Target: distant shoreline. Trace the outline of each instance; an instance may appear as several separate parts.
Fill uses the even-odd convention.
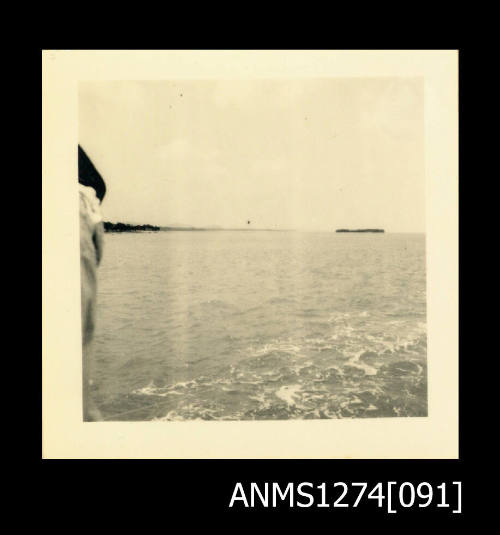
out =
[[[126,232],[156,232],[165,231],[169,232],[180,231],[184,232],[189,231],[288,231],[291,229],[276,229],[236,228],[229,228],[191,227],[182,227],[156,226],[147,224],[141,225],[134,225],[120,222],[116,223],[105,221],[104,224],[104,228],[105,232],[113,232],[117,233]]]
[[[160,227],[160,230],[165,231],[288,231],[291,229],[272,229],[264,228],[266,229],[248,228],[194,228],[189,228],[165,227]]]
[[[143,225],[134,225],[122,223],[121,222],[115,223],[106,221],[103,223],[105,232],[134,232],[155,231],[159,231],[160,227],[155,226],[147,224]]]
[[[336,233],[383,233],[386,231],[383,229],[338,229],[337,228]]]
[[[113,223],[105,220],[104,225],[105,232],[110,233],[132,232],[136,233],[145,232],[215,232],[237,232],[241,231],[246,232],[303,232],[340,233],[388,233],[383,229],[338,229],[334,231],[326,229],[294,229],[272,228],[231,228],[209,227],[171,226],[158,226],[147,224],[139,225],[117,222],[119,223]],[[425,232],[412,231],[414,232],[390,232],[390,234],[425,234]]]

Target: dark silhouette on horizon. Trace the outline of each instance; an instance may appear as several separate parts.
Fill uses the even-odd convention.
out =
[[[159,231],[160,227],[147,224],[143,225],[133,225],[119,222],[117,223],[107,222],[107,220],[104,224],[104,228],[105,232],[125,232],[148,231]]]
[[[339,233],[383,233],[386,231],[383,229],[337,229],[336,232]]]

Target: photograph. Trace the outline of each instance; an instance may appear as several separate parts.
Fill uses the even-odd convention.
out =
[[[78,170],[83,422],[138,422],[428,419],[427,263],[425,85],[424,76],[366,76],[231,77],[134,79],[83,78],[77,82],[77,138],[71,157]]]

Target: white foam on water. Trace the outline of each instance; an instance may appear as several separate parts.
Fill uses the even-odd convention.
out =
[[[175,384],[171,387],[172,389],[183,388],[187,388],[187,387],[196,385],[198,383],[194,380],[189,380],[191,381],[182,381]]]
[[[369,365],[362,361],[359,361],[361,355],[365,353],[364,349],[363,351],[358,352],[348,360],[347,364],[353,367],[355,367],[364,371],[366,375],[376,375],[378,370],[374,367]]]
[[[307,361],[300,363],[293,364],[289,366],[290,371],[291,371],[296,374],[299,374],[301,370],[306,369],[314,365],[312,360],[307,360]]]
[[[165,395],[167,394],[158,393],[158,387],[156,387],[152,381],[149,384],[144,387],[132,391],[132,394],[141,395],[145,395],[149,396],[156,395],[160,395],[160,396]]]
[[[327,321],[329,323],[335,323],[339,321],[344,321],[351,317],[349,313],[334,313],[332,314],[331,314]]]
[[[153,381],[144,387],[133,390],[132,394],[149,396],[153,396],[164,397],[168,395],[181,395],[184,393],[178,390],[186,389],[190,387],[198,386],[200,384],[195,380],[191,380],[189,381],[182,381],[169,386],[161,387],[155,386]]]
[[[297,385],[282,386],[280,389],[275,392],[276,396],[286,402],[288,406],[292,406],[296,404],[296,400],[294,398],[298,396],[298,392],[302,389],[301,385],[297,384]]]
[[[169,395],[182,395],[182,393],[177,391],[169,390],[164,390],[154,387],[143,387],[143,388],[132,391],[132,394],[150,396],[165,397]]]
[[[259,356],[276,351],[277,352],[282,352],[296,354],[301,351],[301,347],[293,343],[288,340],[284,341],[280,340],[276,340],[275,342],[268,343],[257,349],[251,347],[247,349],[252,353],[253,356]]]
[[[223,419],[217,410],[202,407],[198,404],[194,403],[190,403],[175,410],[170,410],[165,416],[152,418],[152,421],[184,421],[187,419],[195,421],[203,421],[208,419],[219,420]]]
[[[327,367],[326,370],[335,370],[338,374],[339,376],[343,376],[344,374],[344,373],[341,367],[334,365]]]
[[[252,399],[260,403],[264,403],[266,401],[265,394],[263,393],[259,393],[251,396],[247,396],[250,398],[248,399]]]
[[[271,402],[268,398],[267,400],[265,393],[258,393],[258,394],[251,396],[248,398],[258,402],[259,404],[259,409],[267,409],[271,407]]]

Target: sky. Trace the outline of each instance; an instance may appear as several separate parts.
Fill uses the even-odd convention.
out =
[[[424,120],[423,81],[418,78],[334,78],[328,79],[256,80],[188,80],[79,82],[79,141],[107,183],[107,193],[101,207],[106,221],[160,225],[178,224],[232,228],[250,227],[261,228],[308,230],[333,230],[337,228],[383,228],[389,232],[425,232]]]

